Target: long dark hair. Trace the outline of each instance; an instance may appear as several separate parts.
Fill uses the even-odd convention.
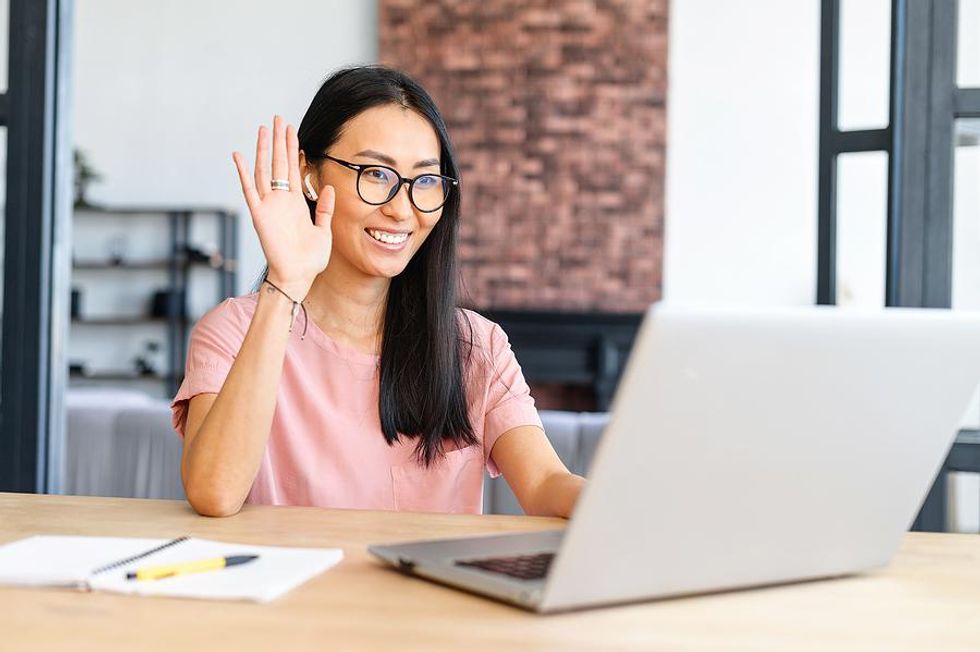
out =
[[[382,432],[390,446],[401,436],[420,439],[415,452],[420,465],[429,466],[444,453],[444,439],[460,448],[478,442],[469,418],[464,378],[464,362],[472,353],[472,328],[457,306],[458,270],[456,252],[460,199],[458,186],[452,190],[435,227],[401,274],[391,279],[385,310],[381,344],[379,409]],[[440,142],[441,174],[459,179],[459,173],[446,126],[433,100],[418,82],[402,72],[382,66],[363,66],[341,69],[330,76],[317,91],[298,128],[299,146],[309,157],[322,155],[337,141],[346,122],[369,108],[392,104],[412,109],[427,119],[436,132]],[[461,326],[464,322],[469,331],[466,340],[462,337]],[[312,220],[316,204],[309,202]]]

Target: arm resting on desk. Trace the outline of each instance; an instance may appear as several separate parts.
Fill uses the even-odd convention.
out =
[[[491,452],[493,460],[504,476],[523,509],[528,515],[570,517],[585,482],[583,477],[570,473],[560,459],[543,431],[536,426],[523,426],[509,430],[498,438]]]
[[[185,492],[191,506],[201,515],[221,517],[237,513],[248,495],[261,464],[272,424],[288,339],[292,305],[279,292],[267,287],[259,296],[247,333],[219,393],[199,394],[190,399],[185,427],[181,470]]]

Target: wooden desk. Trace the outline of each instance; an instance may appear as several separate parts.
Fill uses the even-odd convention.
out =
[[[0,543],[35,534],[74,534],[165,538],[183,534],[231,541],[344,548],[344,562],[271,604],[223,603],[40,589],[0,589],[0,652],[44,650],[235,650],[452,650],[508,652],[512,650],[764,650],[980,650],[980,535],[909,534],[890,568],[849,578],[547,616],[539,616],[396,573],[375,562],[365,550],[369,543],[469,534],[561,528],[560,520],[522,517],[430,515],[293,508],[247,507],[238,515],[223,520],[199,517],[183,502],[0,494]]]

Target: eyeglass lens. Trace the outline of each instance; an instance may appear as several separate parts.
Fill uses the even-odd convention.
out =
[[[400,179],[392,170],[382,167],[369,166],[362,169],[358,183],[358,192],[363,200],[372,204],[382,204],[392,199],[400,186]],[[410,185],[410,196],[412,201],[420,211],[432,211],[437,209],[445,203],[449,193],[449,182],[439,175],[421,175]]]

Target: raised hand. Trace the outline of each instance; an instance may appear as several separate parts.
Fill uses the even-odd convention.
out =
[[[268,278],[292,298],[300,302],[307,294],[316,276],[327,266],[332,248],[331,221],[335,204],[335,189],[328,185],[319,191],[314,220],[310,219],[309,210],[301,188],[298,141],[295,128],[291,125],[284,125],[283,119],[277,115],[273,122],[271,177],[269,176],[268,129],[260,125],[257,139],[254,183],[250,175],[243,155],[237,151],[232,154],[238,172],[244,196],[269,267]],[[272,189],[272,180],[288,180],[288,189]]]

